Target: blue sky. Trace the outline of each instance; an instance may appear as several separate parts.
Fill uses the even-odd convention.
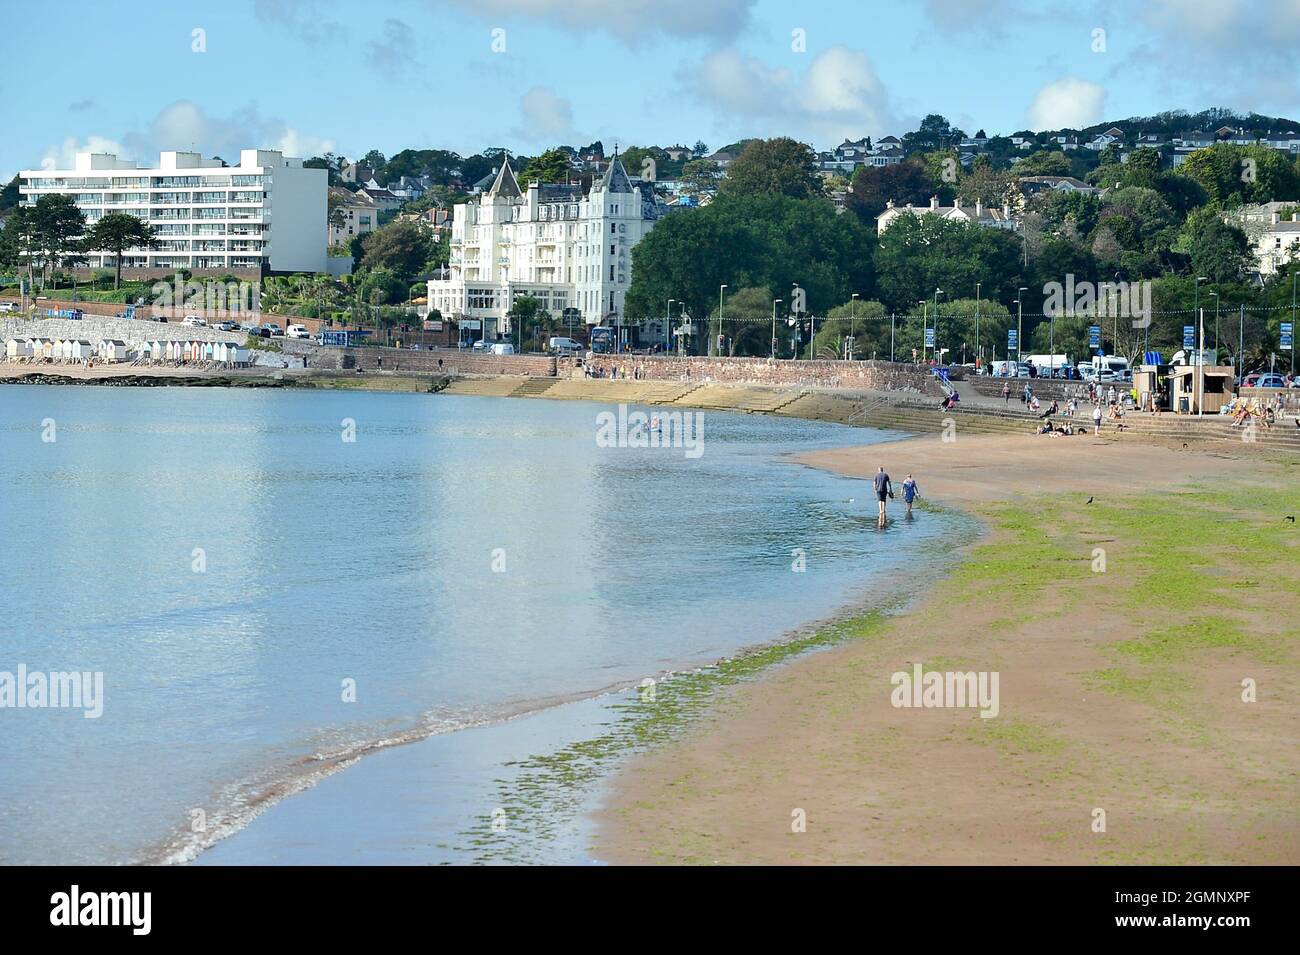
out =
[[[306,157],[329,149],[354,158],[369,149],[448,148],[467,154],[493,144],[530,153],[555,143],[689,144],[700,138],[714,148],[743,137],[787,134],[826,148],[846,136],[902,134],[927,112],[940,112],[968,132],[1052,128],[1175,109],[1221,106],[1300,118],[1300,0],[803,0],[371,0],[225,0],[221,3],[168,0],[49,0],[10,37],[0,81],[5,136],[0,137],[0,175],[69,161],[73,152],[90,148],[147,160],[166,147],[231,157],[241,146],[275,148]],[[44,23],[59,44],[37,40]]]

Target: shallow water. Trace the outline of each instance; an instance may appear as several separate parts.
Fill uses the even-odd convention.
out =
[[[705,411],[703,456],[691,459],[679,448],[598,447],[597,404],[377,393],[9,386],[0,390],[0,537],[4,542],[0,671],[100,671],[106,684],[103,716],[87,720],[76,709],[0,709],[0,862],[95,863],[187,858],[195,847],[248,821],[257,803],[312,781],[376,743],[485,724],[774,639],[940,549],[954,525],[942,515],[876,532],[868,485],[805,469],[784,458],[790,452],[886,439],[882,433],[798,420]],[[473,732],[444,747],[448,772],[474,775]],[[438,812],[455,819],[457,797],[451,788]],[[346,418],[356,422],[356,441],[344,441]],[[800,551],[807,571],[791,572]]]

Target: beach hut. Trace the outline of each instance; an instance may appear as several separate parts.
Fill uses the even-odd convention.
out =
[[[125,361],[127,356],[127,347],[125,342],[120,340],[103,340],[99,343],[98,354],[103,361],[111,363]]]
[[[32,354],[32,347],[29,340],[11,338],[6,341],[6,356],[9,360],[13,360],[30,357]]]
[[[78,340],[74,339],[68,341],[68,359],[79,362],[83,360],[88,360],[94,357],[94,351],[92,343],[86,340]]]
[[[58,360],[62,361],[66,361],[70,360],[72,347],[72,339],[56,339],[55,346],[56,353],[54,357]]]
[[[29,344],[32,349],[33,358],[44,359],[52,358],[53,341],[47,338],[37,337],[29,340]]]

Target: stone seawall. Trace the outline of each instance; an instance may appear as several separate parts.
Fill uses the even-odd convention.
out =
[[[771,360],[760,358],[726,358],[598,355],[588,363],[608,375],[616,368],[620,377],[639,377],[644,380],[683,381],[855,390],[908,391],[937,396],[943,393],[927,370],[913,365],[880,361],[819,361]]]
[[[417,350],[376,347],[363,348],[319,346],[305,341],[278,339],[285,354],[308,358],[309,368],[328,370],[407,373],[465,376],[555,377],[557,360],[549,355],[488,355],[455,349]]]
[[[10,338],[40,338],[86,340],[95,343],[105,339],[125,341],[133,350],[147,340],[193,340],[234,342],[241,343],[247,340],[247,333],[224,332],[210,327],[192,327],[174,323],[161,323],[143,320],[120,319],[87,313],[82,320],[50,318],[25,319],[10,317],[0,318],[0,344]]]

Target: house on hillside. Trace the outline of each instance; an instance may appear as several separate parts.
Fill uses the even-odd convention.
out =
[[[1020,226],[1008,203],[999,208],[985,206],[980,200],[973,204],[964,204],[960,198],[955,199],[953,206],[941,206],[937,196],[933,196],[928,207],[916,207],[911,204],[902,207],[896,206],[892,199],[887,202],[886,208],[877,218],[877,234],[883,234],[892,224],[905,215],[931,215],[954,221],[962,221],[972,225],[1016,231]]]

